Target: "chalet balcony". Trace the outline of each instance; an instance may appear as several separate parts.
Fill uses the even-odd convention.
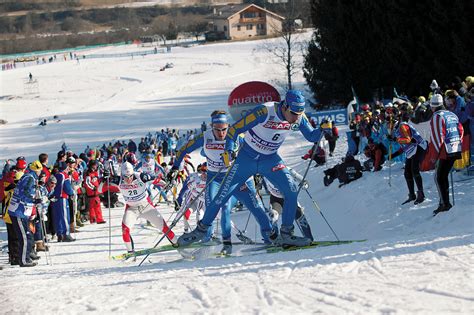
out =
[[[253,18],[241,18],[239,19],[239,23],[244,24],[248,23],[259,24],[264,24],[266,20],[265,17],[257,17]]]

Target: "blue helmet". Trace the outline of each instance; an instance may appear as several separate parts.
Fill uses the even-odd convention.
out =
[[[300,91],[296,90],[288,90],[285,97],[285,102],[290,111],[299,114],[303,113],[305,110],[305,99],[303,95]]]

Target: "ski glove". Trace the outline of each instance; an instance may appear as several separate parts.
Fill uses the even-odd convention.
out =
[[[304,188],[305,190],[309,188],[309,184],[307,180],[304,180],[300,182],[300,184],[303,190]]]
[[[175,211],[179,211],[181,207],[181,206],[177,200],[174,200],[174,207]]]
[[[223,161],[225,166],[227,167],[231,165],[231,162],[235,159],[236,155],[236,152],[234,151],[229,150],[225,150],[221,155]]]

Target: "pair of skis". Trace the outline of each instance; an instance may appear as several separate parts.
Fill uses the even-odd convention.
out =
[[[208,256],[209,257],[234,257],[232,254],[210,253],[208,251],[214,246],[222,245],[222,243],[218,241],[213,241],[205,243],[197,243],[184,247],[174,247],[171,245],[166,245],[155,248],[150,248],[136,251],[132,253],[126,253],[118,255],[112,257],[113,260],[121,260],[123,261],[140,256],[148,255],[154,253],[173,251],[177,250],[186,260],[194,260],[198,257]],[[240,256],[248,256],[260,254],[301,250],[319,247],[323,247],[348,244],[367,241],[365,240],[341,240],[337,241],[313,241],[310,245],[301,247],[293,246],[284,246],[266,245],[262,243],[247,244],[243,242],[233,243],[233,245],[242,245],[249,246],[249,248],[244,249],[245,254]],[[204,255],[198,253],[204,251],[208,252]],[[192,250],[190,252],[186,252],[187,248]]]

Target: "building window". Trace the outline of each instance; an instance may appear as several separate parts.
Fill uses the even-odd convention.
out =
[[[241,26],[239,25],[237,25],[237,31],[241,31]]]
[[[242,17],[242,14],[244,18],[253,18],[257,17],[257,12],[243,12],[245,13],[241,14]]]
[[[253,24],[247,24],[246,29],[249,30],[253,30]]]
[[[264,30],[265,26],[264,24],[257,24],[257,30]]]
[[[213,27],[214,31],[217,31],[218,29],[217,25],[214,25]]]
[[[224,25],[223,30],[224,28],[224,32],[227,32],[227,26]]]

